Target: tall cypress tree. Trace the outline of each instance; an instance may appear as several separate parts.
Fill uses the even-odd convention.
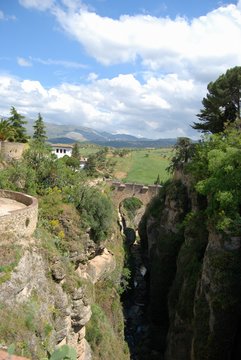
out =
[[[34,126],[33,124],[34,131],[33,138],[34,140],[39,142],[40,143],[44,143],[46,140],[47,139],[45,125],[42,117],[40,113],[38,115],[38,119],[36,120]]]

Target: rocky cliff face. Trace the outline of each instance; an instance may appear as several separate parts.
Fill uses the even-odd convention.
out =
[[[205,212],[207,201],[196,194],[192,189],[187,178],[179,176],[163,188],[159,197],[152,202],[142,220],[139,227],[143,245],[148,250],[149,256],[150,283],[149,302],[151,348],[155,350],[156,358],[161,358],[164,353],[165,360],[241,359],[240,349],[241,281],[241,265],[240,238],[219,233],[211,226],[207,224]]]
[[[60,255],[52,246],[50,239],[42,240],[43,234],[37,238],[28,239],[30,246],[19,246],[17,254],[13,252],[13,244],[1,246],[1,252],[6,254],[5,258],[11,253],[11,259],[6,266],[2,266],[0,274],[0,315],[1,319],[0,330],[0,342],[3,349],[13,343],[17,353],[24,355],[32,359],[46,358],[57,347],[67,344],[75,348],[78,360],[89,360],[93,358],[91,348],[86,339],[86,326],[92,315],[91,305],[95,300],[95,289],[94,284],[105,281],[114,272],[116,265],[115,256],[105,248],[92,245],[90,239],[83,241],[88,245],[81,255],[79,251],[72,252],[68,255]],[[124,345],[123,329],[116,335]],[[118,296],[116,295],[111,298],[118,302]],[[2,258],[0,264],[4,264]],[[15,238],[16,243],[20,240]],[[119,359],[127,358],[123,356]],[[118,321],[122,321],[121,317]]]

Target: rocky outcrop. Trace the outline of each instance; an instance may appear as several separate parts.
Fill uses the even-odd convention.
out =
[[[90,260],[85,264],[80,264],[78,268],[78,273],[80,277],[90,280],[94,285],[97,281],[104,279],[107,276],[114,270],[116,265],[115,260],[115,259],[112,253],[105,248],[103,248],[101,253]]]

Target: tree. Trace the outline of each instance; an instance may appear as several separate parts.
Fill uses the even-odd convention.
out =
[[[114,213],[113,204],[109,197],[99,189],[94,187],[82,186],[75,186],[75,194],[74,198],[75,205],[81,216],[82,227],[86,229],[90,227],[90,236],[98,245],[101,241],[105,240],[110,233]]]
[[[241,179],[240,175],[241,167],[241,141],[239,124],[236,124],[239,120],[227,126],[223,133],[215,134],[207,137],[206,141],[200,142],[197,147],[194,155],[188,167],[195,185],[197,191],[208,198],[206,214],[207,214],[209,223],[214,224],[218,231],[224,231],[231,232],[232,236],[241,236]]]
[[[180,170],[184,168],[186,163],[188,163],[194,154],[195,150],[195,146],[189,138],[185,137],[181,137],[177,139],[177,143],[174,147],[175,154],[171,160],[171,162],[168,168],[166,169],[170,172],[172,172],[176,170]]]
[[[194,122],[193,128],[202,132],[218,133],[223,131],[226,123],[234,122],[235,120],[240,118],[241,77],[241,67],[238,66],[228,70],[225,74],[223,74],[215,81],[209,83],[207,87],[208,91],[206,97],[202,99],[203,108],[197,116],[201,122]]]
[[[71,156],[76,159],[79,160],[80,160],[80,155],[81,157],[80,150],[80,145],[78,143],[74,143],[72,150],[72,152]]]
[[[15,133],[13,126],[11,125],[9,120],[1,119],[0,122],[0,141],[4,141],[14,137]]]
[[[12,106],[10,110],[10,113],[11,115],[8,120],[9,120],[10,124],[14,129],[15,133],[14,132],[14,136],[12,139],[13,141],[25,143],[28,139],[29,138],[27,134],[26,133],[26,128],[23,126],[28,122],[24,120],[25,118],[24,116],[18,113],[16,109]]]
[[[40,113],[38,114],[38,118],[35,122],[34,127],[33,125],[34,130],[33,139],[41,143],[44,143],[47,138],[46,134],[45,125],[42,117]]]
[[[67,166],[68,166],[72,168],[78,170],[76,169],[80,169],[80,160],[72,156],[70,157],[67,155],[66,154],[63,158],[63,160]]]

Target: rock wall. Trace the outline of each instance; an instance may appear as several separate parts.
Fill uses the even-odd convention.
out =
[[[202,360],[206,359],[219,360],[235,360],[241,358],[240,344],[241,340],[241,281],[241,239],[236,237],[219,233],[211,226],[207,224],[205,212],[207,200],[197,195],[191,187],[186,177],[183,182],[180,174],[174,181],[165,187],[160,195],[149,208],[140,225],[140,232],[143,244],[148,249],[149,255],[150,287],[149,296],[150,331],[151,347],[160,357],[164,354],[165,360]]]
[[[28,325],[26,331],[27,341],[32,359],[39,359],[41,354],[42,347],[41,341],[45,340],[48,351],[52,352],[56,345],[62,345],[67,343],[75,347],[80,360],[87,360],[91,359],[91,352],[89,347],[84,338],[85,334],[85,325],[89,320],[91,316],[91,310],[82,288],[77,289],[70,295],[65,292],[61,283],[53,280],[47,276],[48,265],[36,247],[30,250],[26,250],[21,258],[19,263],[12,275],[11,279],[0,285],[0,303],[5,305],[6,309],[15,308],[25,310],[26,322],[28,318],[28,303],[30,307],[34,307],[34,316],[39,324],[33,322],[31,331],[27,333]],[[51,330],[47,337],[43,324],[47,324]],[[64,276],[62,280],[64,283]]]
[[[3,305],[6,313],[1,320],[2,324],[11,322],[11,329],[15,327],[18,334],[11,340],[7,334],[8,341],[17,343],[19,348],[27,346],[28,352],[28,357],[34,360],[46,357],[46,350],[50,353],[57,347],[67,344],[76,349],[78,360],[92,360],[92,351],[85,337],[86,331],[86,326],[92,315],[91,306],[90,288],[94,291],[93,285],[107,278],[115,269],[116,264],[114,255],[105,248],[98,251],[95,257],[92,253],[90,258],[87,262],[85,257],[85,264],[79,265],[75,271],[70,269],[74,266],[66,263],[67,259],[46,255],[46,251],[36,239],[32,238],[29,242],[30,246],[21,247],[23,253],[10,278],[3,282],[0,275],[0,317]],[[1,244],[1,251],[9,251],[4,244]],[[9,320],[10,312],[15,319],[13,321]],[[23,339],[26,339],[26,344],[23,344]],[[0,332],[2,336],[2,330],[0,324]]]

